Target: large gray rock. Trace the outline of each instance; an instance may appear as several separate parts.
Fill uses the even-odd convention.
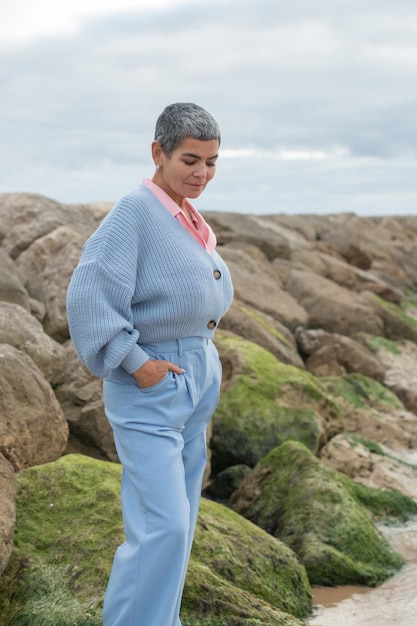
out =
[[[227,246],[221,252],[223,258],[227,262],[232,275],[236,299],[272,317],[291,330],[295,330],[297,326],[306,324],[308,317],[305,310],[290,293],[284,289],[279,276],[265,257],[252,248],[245,247],[241,249]]]
[[[372,304],[366,301],[362,295],[354,293],[350,290],[340,286],[328,279],[318,275],[311,271],[294,269],[289,273],[285,287],[297,303],[303,307],[308,313],[308,328],[321,328],[329,332],[350,336],[360,331],[378,335],[383,335],[383,323]]]
[[[107,459],[113,461],[118,461],[118,457],[116,452],[112,429],[105,415],[102,394],[102,380],[93,376],[83,365],[75,352],[72,342],[67,342],[65,346],[65,362],[62,372],[61,381],[54,391],[63,410],[71,432],[77,439],[98,451]]]
[[[376,351],[377,357],[385,369],[384,384],[396,394],[408,409],[417,415],[417,373],[416,369],[417,359],[417,345],[411,341],[406,340],[390,344],[380,344]]]
[[[42,302],[45,307],[45,316],[43,322],[46,332],[52,337],[60,341],[64,341],[69,338],[68,324],[66,314],[66,293],[69,281],[80,256],[82,247],[85,241],[85,236],[68,226],[61,226],[34,241],[19,257],[17,262],[21,272],[25,277],[26,287],[32,298]]]
[[[20,305],[30,311],[30,300],[19,271],[16,265],[4,249],[0,247],[0,301],[12,302]]]
[[[384,381],[386,369],[376,355],[371,350],[361,343],[349,337],[333,333],[329,333],[321,329],[307,330],[300,327],[295,334],[299,349],[304,356],[307,369],[317,376],[327,376],[342,375],[348,373],[360,373],[380,382]]]
[[[417,467],[402,459],[400,450],[392,450],[387,447],[381,448],[382,453],[375,452],[365,445],[348,434],[344,433],[336,436],[324,446],[320,453],[320,458],[328,465],[334,469],[345,474],[354,480],[370,487],[382,489],[394,489],[412,498],[417,500]]]
[[[41,371],[29,356],[4,342],[0,347],[0,451],[16,471],[35,465],[51,461],[60,457],[65,449],[68,437],[68,426],[61,408],[51,387]]]
[[[100,205],[64,205],[40,195],[25,193],[9,193],[0,195],[1,218],[0,223],[0,241],[2,246],[14,260],[35,241],[63,225],[71,225],[73,229],[78,231],[85,239],[91,234],[105,214],[109,207],[104,204]]]
[[[64,364],[65,356],[65,351],[62,345],[55,341],[45,333],[41,324],[34,316],[17,304],[0,301],[0,343],[9,344],[29,355],[43,373],[48,382],[54,384],[61,380],[61,371]]]
[[[220,246],[238,242],[239,246],[252,245],[262,251],[266,258],[270,261],[277,257],[288,258],[292,249],[311,245],[305,238],[303,233],[298,232],[275,220],[273,216],[242,215],[207,212],[205,217],[214,229]]]

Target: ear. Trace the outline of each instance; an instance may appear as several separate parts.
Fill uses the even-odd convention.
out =
[[[153,141],[152,144],[151,148],[152,152],[152,157],[156,167],[162,165],[162,160],[163,154],[164,154],[159,142],[157,141]]]

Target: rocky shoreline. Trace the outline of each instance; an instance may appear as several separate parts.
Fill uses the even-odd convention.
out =
[[[212,626],[301,625],[312,610],[311,585],[380,584],[402,568],[404,560],[379,531],[379,522],[403,523],[417,515],[417,398],[415,368],[417,355],[417,217],[360,218],[352,214],[316,216],[212,214],[204,214],[217,233],[219,250],[231,269],[235,288],[235,300],[214,338],[223,364],[222,395],[212,424],[202,512],[183,606],[183,625]],[[36,604],[37,582],[44,581],[50,626],[92,626],[100,621],[100,604],[112,553],[104,549],[98,570],[93,563],[98,543],[87,517],[104,493],[112,519],[118,519],[117,455],[102,404],[100,383],[81,366],[69,339],[65,308],[66,289],[84,242],[110,209],[111,204],[65,205],[34,194],[4,194],[0,198],[0,570],[1,624],[13,626],[30,622],[34,626],[48,626],[45,609]],[[87,497],[87,486],[78,485],[88,501],[66,506],[59,537],[48,515],[65,505],[65,495],[76,485],[80,471],[90,472],[93,488]],[[120,540],[120,524],[109,527],[105,516],[95,523],[115,542]],[[264,561],[255,566],[252,531],[265,546]],[[70,543],[71,529],[85,513],[85,527],[77,545]],[[54,502],[38,511],[45,485],[54,484]],[[82,549],[91,555],[78,566],[74,551]],[[239,558],[238,535],[249,559],[245,564]],[[216,517],[229,529],[227,539],[217,530]],[[51,609],[52,599],[66,610],[59,617]],[[97,589],[95,603],[86,605],[91,586]],[[109,477],[105,489],[98,478],[104,471]],[[65,588],[66,602],[55,601]],[[283,570],[288,585],[277,575]],[[22,595],[22,584],[32,591]],[[265,563],[280,563],[271,569]],[[61,581],[56,589],[51,579]]]

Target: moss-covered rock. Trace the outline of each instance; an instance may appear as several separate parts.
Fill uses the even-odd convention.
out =
[[[328,394],[334,397],[337,402],[342,398],[346,402],[358,408],[374,409],[376,410],[388,408],[391,409],[395,408],[400,409],[404,409],[403,405],[394,393],[377,381],[365,376],[361,374],[347,374],[343,376],[322,378],[321,381]]]
[[[381,536],[358,501],[357,496],[353,497],[343,477],[326,466],[303,445],[297,442],[287,442],[269,453],[243,481],[238,489],[232,496],[230,503],[235,510],[289,545],[297,554],[306,567],[311,584],[331,585],[348,584],[360,584],[375,585],[388,577],[403,564],[402,559],[392,551],[388,544]]]
[[[338,474],[338,478],[357,502],[369,511],[374,520],[388,524],[400,521],[404,523],[417,516],[417,502],[408,496],[395,489],[389,489],[373,488],[355,481],[342,474]],[[371,441],[372,450],[374,448]]]
[[[219,334],[216,339],[225,372],[225,383],[218,408],[213,419],[213,433],[210,445],[212,452],[212,474],[215,475],[230,466],[242,464],[252,467],[273,448],[288,440],[297,440],[305,444],[309,449],[314,450],[341,428],[340,412],[338,406],[329,396],[320,381],[307,371],[280,362],[269,352],[256,344],[233,335]]]
[[[243,479],[251,470],[251,468],[245,465],[236,465],[227,468],[218,474],[210,483],[204,491],[204,495],[219,502],[226,502],[237,488]]]
[[[115,549],[124,540],[119,500],[121,466],[78,455],[68,455],[55,462],[26,470],[18,476],[17,524],[12,558],[0,581],[0,623],[5,626],[98,626],[101,622],[101,605]],[[299,617],[311,609],[310,590],[305,570],[286,546],[225,507],[203,499],[184,599],[183,626],[260,626],[266,624],[281,626],[302,626]]]
[[[207,611],[218,618],[212,624],[251,624],[251,620],[259,620],[259,624],[287,624],[289,618],[279,614],[279,610],[299,618],[305,616],[311,609],[311,597],[306,572],[295,555],[287,546],[271,537],[264,531],[224,506],[203,499],[186,584],[182,611],[191,618],[190,624],[198,624]]]
[[[410,295],[408,301],[403,306],[399,306],[393,303],[388,302],[376,295],[373,295],[375,305],[383,321],[384,329],[383,333],[387,339],[394,340],[408,339],[417,343],[417,321],[413,316],[412,309],[409,305]]]

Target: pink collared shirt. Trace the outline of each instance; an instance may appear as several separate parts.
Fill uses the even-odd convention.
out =
[[[188,199],[185,199],[186,206],[192,217],[193,222],[192,224],[185,214],[169,195],[148,178],[143,180],[143,184],[152,191],[152,192],[166,209],[169,211],[194,238],[201,245],[211,254],[215,249],[217,241],[214,232],[201,215]]]

